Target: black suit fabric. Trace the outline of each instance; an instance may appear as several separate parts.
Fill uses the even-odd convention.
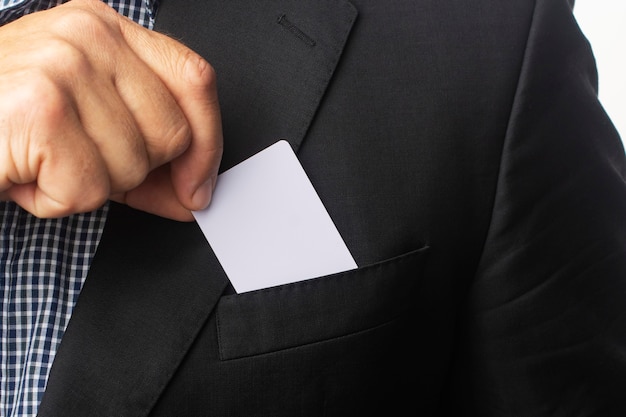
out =
[[[578,28],[567,0],[473,1],[273,0],[265,1],[162,0],[156,29],[176,37],[204,56],[216,70],[224,127],[223,171],[278,140],[288,139],[359,266],[357,270],[236,295],[195,223],[176,223],[114,204],[92,268],[54,364],[39,416],[152,416],[445,416],[626,416],[626,228],[626,163],[620,139],[598,102],[595,66],[590,47]]]

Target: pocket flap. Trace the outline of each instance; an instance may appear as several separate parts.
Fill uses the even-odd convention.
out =
[[[377,326],[392,320],[409,307],[412,297],[421,279],[421,272],[428,246],[417,250],[367,266],[340,273],[265,289],[222,297],[217,307],[217,324],[220,358],[225,360],[261,354],[343,336]]]

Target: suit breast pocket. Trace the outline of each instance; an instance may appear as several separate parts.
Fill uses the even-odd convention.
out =
[[[393,320],[409,308],[421,279],[421,272],[428,246],[396,257],[353,270],[294,283],[250,292],[225,296],[218,302],[216,316],[220,359],[227,360],[268,353],[344,336],[378,326]]]

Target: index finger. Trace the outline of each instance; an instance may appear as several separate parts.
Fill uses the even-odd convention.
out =
[[[222,128],[215,73],[210,64],[199,55],[184,45],[162,34],[147,30],[120,16],[120,22],[123,35],[130,47],[157,75],[169,90],[183,112],[190,126],[192,138],[189,146],[186,151],[171,162],[171,180],[180,203],[189,210],[201,210],[209,204],[216,180],[223,149]]]

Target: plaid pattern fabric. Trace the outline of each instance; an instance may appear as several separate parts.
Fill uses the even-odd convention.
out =
[[[21,4],[26,0],[3,0],[1,1],[0,2],[0,10],[4,10],[10,8],[16,7],[17,5]]]
[[[0,417],[35,417],[44,392],[52,362],[87,274],[89,267],[102,233],[109,205],[90,213],[79,214],[59,219],[38,219],[11,202],[0,202],[0,307],[1,311],[0,340]],[[158,0],[108,0],[107,3],[121,13],[152,30]],[[0,25],[5,24],[25,14],[49,8],[62,3],[62,0],[0,0]]]
[[[64,0],[0,0],[0,24],[6,24],[22,16],[33,12],[50,8],[62,3]]]
[[[122,14],[128,17],[147,28],[152,29],[154,22],[154,13],[159,0],[107,0],[105,2]],[[0,0],[0,25],[8,23],[26,14],[50,8],[65,2],[67,0]]]
[[[49,220],[36,218],[12,203],[3,203],[0,207],[2,219],[0,239],[0,268],[2,284],[0,288],[2,307],[1,347],[2,351],[0,398],[0,412],[2,416],[34,416],[46,386],[46,381],[52,360],[67,324],[87,273],[90,261],[95,251],[106,217],[107,205],[96,212]]]

